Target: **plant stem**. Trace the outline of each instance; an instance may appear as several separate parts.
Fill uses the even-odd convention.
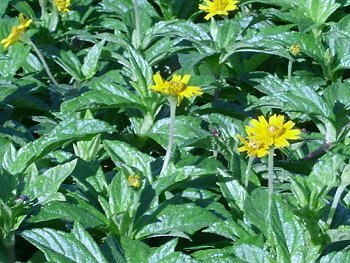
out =
[[[166,153],[163,164],[160,174],[162,174],[167,168],[170,160],[173,142],[174,138],[175,124],[176,108],[177,104],[177,99],[172,97],[169,97],[168,102],[169,100],[170,112],[170,118],[169,137],[168,144],[167,148]]]
[[[274,159],[273,161],[274,155],[274,146],[270,146],[268,158],[268,190],[269,196],[268,205],[269,211],[270,211],[272,203],[273,193],[273,188],[274,166]]]
[[[141,41],[140,28],[140,20],[139,13],[138,0],[134,0],[133,2],[134,6],[135,24],[136,39],[135,48],[138,49],[140,45]]]
[[[249,178],[252,166],[253,160],[254,160],[254,156],[249,156],[248,163],[246,168],[245,177],[245,189],[249,188],[248,187],[249,182]]]
[[[288,65],[288,82],[292,81],[291,80],[292,70],[293,65],[293,61],[291,60],[289,60]]]
[[[331,224],[335,213],[336,209],[337,206],[341,196],[346,187],[346,185],[341,184],[337,189],[332,203],[330,211],[328,215],[327,221],[326,221],[328,226],[330,227]]]
[[[39,19],[44,19],[46,16],[46,8],[47,0],[39,0],[39,4],[41,9],[41,18]]]
[[[50,70],[46,61],[37,47],[32,41],[30,38],[31,37],[26,36],[27,39],[29,43],[30,43],[38,57],[42,64],[48,76],[54,85],[58,86],[59,84],[55,79],[52,74]]]
[[[9,233],[7,237],[3,240],[3,242],[6,248],[9,261],[10,263],[15,262],[16,257],[15,256],[15,237],[14,233]]]
[[[135,218],[136,214],[140,199],[140,193],[139,189],[134,189],[133,192],[133,204],[132,204],[130,212],[131,222],[129,226],[128,236],[131,237],[132,235],[133,230],[135,222]]]

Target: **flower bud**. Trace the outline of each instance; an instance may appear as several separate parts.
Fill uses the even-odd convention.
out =
[[[299,44],[294,44],[289,47],[289,52],[294,56],[298,56],[300,54],[301,50],[301,48]]]
[[[139,189],[141,186],[141,181],[139,176],[137,175],[131,175],[127,177],[128,184],[129,186],[134,188],[135,189]]]

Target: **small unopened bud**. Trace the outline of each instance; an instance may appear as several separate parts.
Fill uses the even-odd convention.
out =
[[[301,50],[301,48],[299,44],[294,44],[289,47],[289,52],[294,56],[298,56],[300,54]]]
[[[129,177],[128,175],[127,181],[128,179],[128,184],[129,186],[134,188],[137,189],[141,187],[141,181],[139,176],[137,175],[130,175]]]
[[[344,168],[341,175],[341,184],[344,185],[350,185],[350,164],[347,164]]]

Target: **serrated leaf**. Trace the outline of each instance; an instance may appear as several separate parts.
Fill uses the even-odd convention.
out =
[[[0,17],[2,17],[6,12],[6,10],[8,6],[9,0],[3,0],[2,2],[1,0],[0,7]]]
[[[66,52],[62,50],[61,49],[59,53],[59,57],[57,57],[55,61],[59,65],[69,74],[76,80],[79,81],[83,81],[84,77],[81,71],[81,63],[78,57],[71,51]]]
[[[187,116],[177,116],[175,125],[174,142],[180,146],[185,144],[189,144],[195,141],[206,137],[210,135],[207,131],[203,130],[200,126],[201,122],[201,119],[197,117]],[[149,132],[145,134],[153,139],[165,148],[166,148],[168,142],[169,132],[169,125],[170,119],[166,118],[160,120],[155,123]]]
[[[335,0],[299,0],[298,3],[298,7],[301,13],[302,12],[307,17],[313,20],[315,23],[320,24],[325,23],[328,18],[340,5],[339,3],[335,3]]]
[[[315,262],[318,257],[320,246],[309,244],[310,237],[305,228],[299,221],[299,220],[292,212],[286,203],[278,195],[274,195],[270,215],[268,212],[268,193],[262,189],[258,189],[253,191],[251,196],[245,201],[245,213],[248,219],[261,230],[263,234],[267,237],[268,241],[276,250],[277,258],[277,262]]]
[[[105,140],[103,143],[104,147],[117,167],[121,166],[121,164],[125,164],[131,167],[134,167],[143,173],[149,179],[152,175],[150,163],[154,161],[154,158],[150,156],[139,151],[128,144],[120,141],[114,140],[116,141],[112,141]]]
[[[6,55],[6,59],[0,59],[0,76],[7,78],[14,76],[18,70],[25,62],[30,51],[30,47],[24,45],[20,43],[16,43],[9,48],[9,50]]]
[[[268,253],[268,252],[260,248],[253,245],[244,244],[238,246],[234,248],[234,252],[236,256],[245,262],[264,263],[277,263],[277,261],[272,258]]]
[[[320,259],[320,263],[338,262],[341,263],[349,262],[350,260],[350,251],[348,250],[341,250],[343,251],[332,252],[324,256]]]
[[[61,103],[61,110],[65,112],[71,112],[81,110],[87,108],[91,109],[98,108],[96,109],[103,108],[134,108],[138,109],[145,110],[145,107],[139,100],[129,96],[130,94],[126,93],[114,94],[108,91],[104,90],[92,90],[82,94],[78,97],[68,101]],[[120,91],[125,88],[119,87]]]
[[[241,210],[243,210],[244,203],[246,196],[246,191],[242,185],[231,175],[224,171],[220,169],[219,170],[219,171],[222,176],[223,182],[221,182],[221,181],[217,183],[219,186],[222,193],[224,197],[228,200],[229,204],[233,204],[233,205],[238,207]]]
[[[87,232],[78,224],[76,224],[72,233],[68,233],[48,228],[38,228],[22,232],[21,236],[41,250],[49,261],[71,263],[75,262],[84,263],[108,263],[97,244]]]
[[[109,263],[127,263],[124,252],[122,248],[119,240],[113,235],[109,235],[104,241],[103,245],[101,248],[102,252],[105,256]]]
[[[235,241],[239,239],[242,239],[250,235],[239,223],[234,220],[230,219],[226,219],[228,220],[221,220],[215,223],[205,230],[203,231],[206,232],[217,234],[223,236],[232,240]]]
[[[74,222],[78,222],[86,228],[93,228],[100,227],[108,225],[108,221],[106,217],[100,212],[90,204],[78,197],[74,198],[70,196],[66,196],[66,201],[62,202],[54,201],[47,204],[40,209],[39,213],[29,218],[28,223],[34,223],[43,222],[56,219],[64,220]]]
[[[103,40],[93,46],[89,51],[84,59],[84,62],[81,69],[82,74],[88,79],[92,78],[96,73],[97,64],[100,57],[100,56],[105,40]]]
[[[53,194],[58,191],[59,188],[62,183],[72,172],[76,166],[77,160],[72,161],[62,165],[58,165],[54,167],[49,169],[40,175],[35,177],[33,181],[27,181],[22,193],[27,195],[33,200],[37,198],[39,202],[43,202],[49,197]],[[50,184],[46,183],[50,180]]]
[[[190,203],[188,204],[181,204],[177,205],[169,204],[159,211],[157,211],[150,216],[156,221],[152,222],[146,225],[137,232],[136,237],[141,238],[160,235],[167,234],[172,231],[179,231],[187,233],[192,234],[202,228],[207,227],[217,221],[217,217],[213,214],[205,209],[195,205],[195,204]]]
[[[113,177],[113,178],[111,183],[109,187],[109,202],[111,209],[112,214],[116,215],[125,212],[129,210],[132,204],[132,191],[130,187],[128,186],[127,175],[125,174],[123,169]]]
[[[115,129],[105,122],[98,120],[91,119],[85,120],[81,120],[73,118],[69,118],[61,122],[46,136],[41,137],[36,140],[31,142],[19,149],[16,159],[9,167],[9,172],[15,174],[22,173],[29,165],[59,146],[66,141],[71,140],[77,138],[81,138],[86,135],[93,134],[97,134],[103,132],[113,132]]]

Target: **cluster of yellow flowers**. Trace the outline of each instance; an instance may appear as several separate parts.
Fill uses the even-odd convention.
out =
[[[169,81],[164,80],[161,76],[159,72],[155,73],[157,74],[154,74],[153,78],[155,85],[151,85],[150,88],[155,91],[158,92],[168,95],[177,97],[178,102],[178,106],[180,104],[184,97],[189,98],[190,98],[194,95],[200,95],[204,92],[202,92],[200,87],[196,86],[188,86],[187,83],[189,82],[191,75],[187,74],[182,76],[180,75],[174,74],[171,80]]]
[[[32,22],[32,19],[26,19],[22,13],[20,13],[19,16],[19,20],[20,24],[12,27],[11,32],[7,38],[3,39],[0,43],[2,46],[3,44],[4,49],[6,49],[13,44],[19,40],[21,36],[26,30]]]
[[[273,114],[267,122],[264,116],[259,116],[258,120],[254,119],[250,122],[250,125],[246,126],[245,129],[248,136],[248,141],[239,134],[238,137],[244,145],[237,149],[241,152],[247,151],[248,156],[252,156],[263,157],[269,153],[269,148],[272,146],[276,148],[282,148],[288,146],[289,144],[288,140],[294,140],[299,139],[300,131],[299,129],[293,129],[295,123],[289,120],[288,122],[284,123],[284,116]]]

